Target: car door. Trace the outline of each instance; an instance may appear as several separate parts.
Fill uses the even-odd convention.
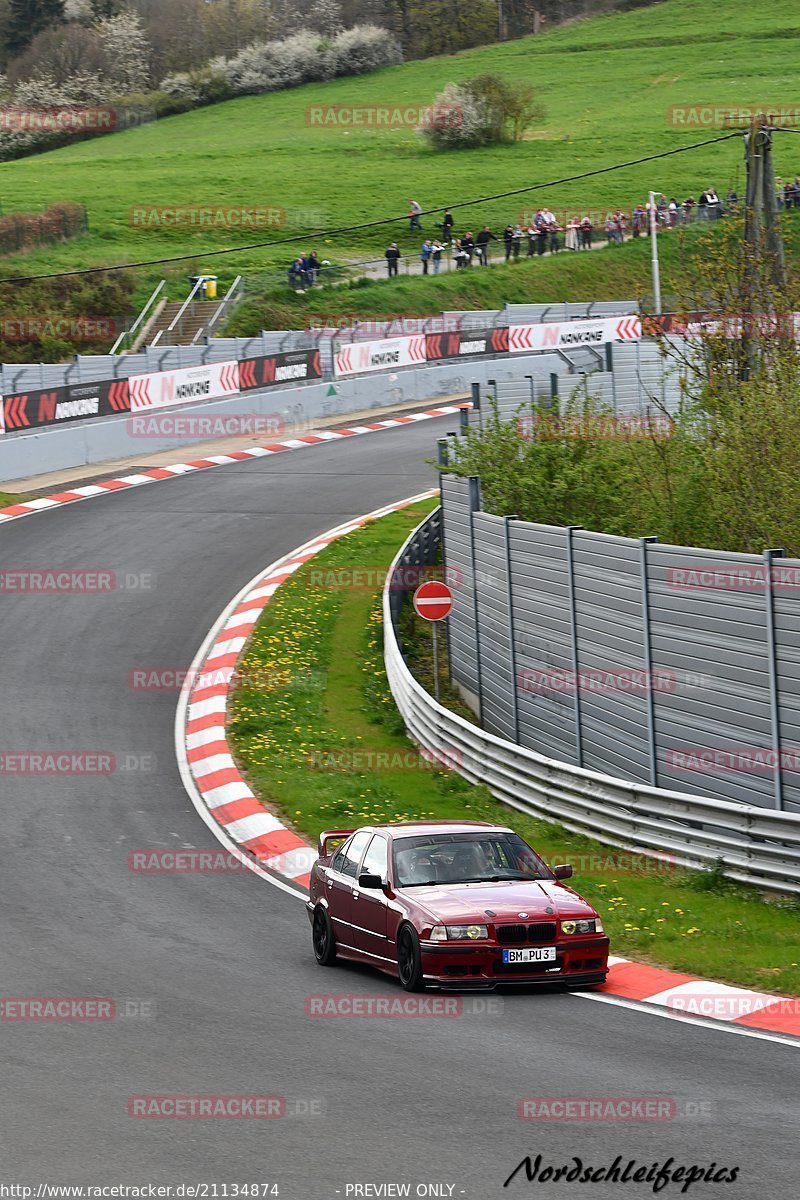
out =
[[[355,944],[362,953],[371,959],[384,959],[393,960],[393,954],[387,944],[387,898],[384,890],[359,887],[357,883],[352,893],[351,919]],[[372,838],[366,850],[358,874],[377,874],[386,883],[388,876],[388,843],[385,837],[376,833]]]
[[[328,909],[337,943],[343,948],[357,949],[354,938],[353,921],[354,894],[357,887],[356,877],[362,855],[371,837],[371,830],[362,830],[355,833],[340,849],[336,854],[327,873],[326,890]]]

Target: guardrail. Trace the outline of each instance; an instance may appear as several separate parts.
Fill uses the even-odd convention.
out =
[[[667,855],[678,865],[703,869],[720,861],[728,878],[770,890],[800,894],[800,816],[636,784],[553,760],[488,733],[437,703],[412,675],[404,660],[396,624],[403,598],[389,582],[398,568],[430,564],[439,510],[415,530],[396,556],[389,573],[383,597],[385,663],[391,691],[411,737],[423,748],[444,761],[457,762],[459,773],[474,784],[484,784],[499,801],[528,815],[562,824],[567,829],[620,848]]]

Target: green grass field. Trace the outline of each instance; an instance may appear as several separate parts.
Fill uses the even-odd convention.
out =
[[[669,127],[666,112],[672,104],[793,102],[800,40],[800,14],[791,0],[770,0],[762,5],[730,0],[724,6],[698,5],[692,0],[668,0],[655,6],[574,23],[540,36],[387,69],[367,76],[233,101],[43,155],[3,164],[3,209],[35,209],[58,200],[77,200],[89,208],[90,234],[76,242],[35,251],[2,264],[26,273],[86,267],[266,240],[264,234],[227,229],[161,230],[131,228],[127,214],[133,205],[273,205],[288,210],[315,210],[326,228],[404,212],[411,193],[427,208],[558,178],[688,144],[715,131]],[[535,84],[547,109],[546,123],[522,143],[483,150],[434,155],[411,130],[309,128],[304,112],[311,104],[428,104],[447,82],[493,71]],[[533,194],[554,209],[569,207],[600,209],[642,200],[650,187],[681,196],[712,183],[721,191],[743,182],[742,145],[736,141]],[[229,259],[199,261],[175,272],[212,268],[226,281],[237,271],[248,273],[286,260],[287,251],[249,250]],[[458,220],[471,228],[485,221],[497,227],[515,219],[525,199],[513,198],[465,210]],[[383,249],[389,231],[379,230],[319,244],[328,259]],[[777,136],[776,169],[785,177],[800,171],[800,139],[787,134]],[[401,248],[415,249],[418,239],[397,226]],[[141,272],[140,291],[163,273],[157,267]],[[280,231],[278,235],[296,232],[297,221]]]
[[[255,792],[312,842],[322,829],[420,818],[475,819],[510,824],[550,862],[575,864],[575,887],[597,907],[611,936],[614,953],[768,992],[800,994],[800,936],[797,901],[764,901],[755,889],[737,887],[718,877],[639,862],[553,824],[510,811],[453,772],[435,771],[421,761],[407,738],[383,669],[379,578],[389,566],[400,544],[431,506],[429,501],[378,520],[332,544],[282,585],[257,626],[241,666],[243,685],[236,693],[229,721],[230,743]],[[423,635],[415,665],[424,679],[428,641]]]

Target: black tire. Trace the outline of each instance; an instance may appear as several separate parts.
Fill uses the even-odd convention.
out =
[[[399,932],[397,942],[398,974],[401,985],[407,992],[420,992],[425,990],[425,985],[423,977],[419,940],[415,930],[409,925],[403,925]]]
[[[323,966],[332,966],[336,959],[336,945],[331,920],[325,908],[318,906],[314,912],[312,931],[312,937],[314,953],[317,963]]]

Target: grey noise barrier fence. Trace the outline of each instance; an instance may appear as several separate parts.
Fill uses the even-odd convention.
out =
[[[727,877],[771,890],[800,894],[800,814],[761,804],[702,794],[709,776],[697,775],[695,786],[656,786],[625,775],[650,773],[647,746],[652,726],[648,696],[600,697],[580,719],[584,722],[583,765],[575,764],[577,721],[574,696],[551,707],[547,719],[537,723],[544,704],[516,694],[515,633],[530,627],[540,639],[557,634],[558,662],[571,663],[575,646],[570,605],[563,594],[568,567],[565,531],[529,526],[530,540],[518,522],[484,516],[479,570],[491,572],[491,581],[475,580],[467,547],[481,523],[479,509],[453,495],[454,482],[446,478],[444,503],[406,541],[391,567],[384,592],[385,662],[391,691],[412,738],[437,761],[454,766],[472,783],[485,784],[496,798],[514,809],[564,825],[568,829],[641,854],[652,853],[684,867],[709,868],[721,860]],[[449,625],[453,677],[481,700],[482,725],[466,720],[435,701],[408,669],[398,628],[398,617],[407,598],[394,582],[415,574],[402,568],[428,566],[437,560],[443,540],[456,599]],[[610,593],[594,594],[585,585],[575,591],[583,618],[577,629],[579,647],[601,625],[601,611]],[[594,535],[574,553],[588,585],[609,569]],[[643,601],[640,583],[627,596],[627,614],[619,625],[619,649],[632,654],[635,604]],[[533,585],[515,592],[504,569],[510,547],[519,569],[526,561]],[[635,576],[639,559],[619,555],[613,571]],[[549,576],[537,576],[541,552],[550,555]],[[476,490],[474,481],[454,481],[466,493]],[[614,744],[603,761],[605,733]],[[516,706],[521,739],[513,738]],[[747,722],[755,707],[751,700],[742,714]],[[639,628],[639,663],[644,662]]]

